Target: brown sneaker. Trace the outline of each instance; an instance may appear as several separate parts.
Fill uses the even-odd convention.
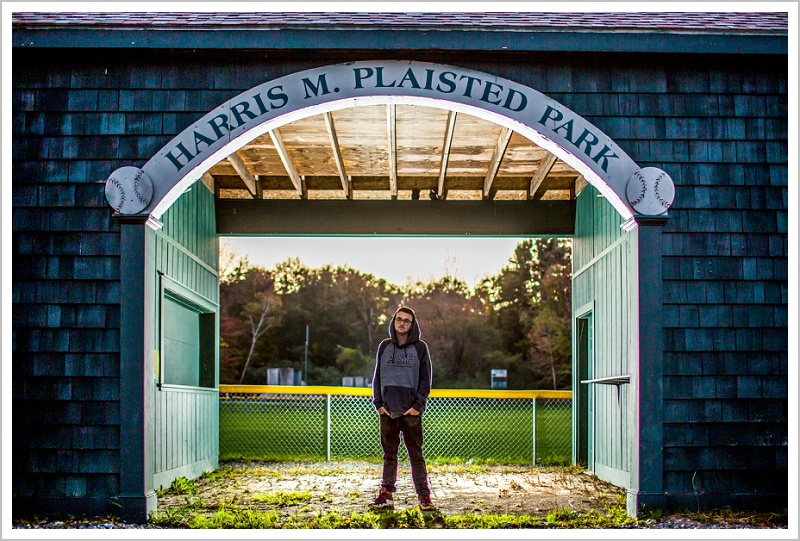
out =
[[[373,502],[369,503],[369,507],[373,509],[390,509],[394,507],[393,495],[385,488],[381,486],[379,493]]]
[[[419,495],[418,498],[419,503],[419,507],[421,511],[428,511],[436,509],[435,505],[431,501],[430,495]]]

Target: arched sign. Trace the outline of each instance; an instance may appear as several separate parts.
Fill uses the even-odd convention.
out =
[[[215,164],[260,135],[293,121],[325,112],[357,106],[388,103],[421,105],[465,112],[514,130],[563,160],[579,172],[602,193],[626,220],[637,213],[627,197],[628,182],[641,169],[624,151],[599,129],[566,107],[537,91],[509,80],[480,72],[451,66],[409,61],[369,61],[333,65],[295,73],[261,84],[227,101],[181,132],[141,168],[153,184],[152,199],[142,211],[158,219],[189,185]],[[672,180],[664,173],[660,178],[661,188]],[[634,181],[639,183],[654,176],[640,174]]]

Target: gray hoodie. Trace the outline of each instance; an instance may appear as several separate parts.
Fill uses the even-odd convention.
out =
[[[382,341],[378,348],[376,363],[372,385],[373,389],[373,403],[376,409],[383,407],[389,412],[392,418],[400,417],[412,407],[421,413],[424,412],[431,389],[432,373],[431,361],[427,344],[420,339],[421,333],[416,315],[414,319],[406,342],[402,345],[398,345],[394,322],[397,314],[396,312],[389,323],[389,338]]]

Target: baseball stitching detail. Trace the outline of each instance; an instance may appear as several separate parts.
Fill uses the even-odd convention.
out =
[[[140,182],[143,177],[143,173],[140,169],[137,173],[133,180],[133,184],[134,192],[136,196],[140,203],[146,206],[149,202],[142,194],[139,189]]]
[[[659,192],[659,186],[660,182],[664,177],[666,173],[662,173],[655,179],[654,188],[654,194],[658,202],[666,209],[670,207],[671,203],[662,198]]]
[[[641,187],[641,191],[638,197],[634,201],[630,201],[631,206],[635,206],[642,202],[644,198],[647,191],[646,181],[642,175],[637,171],[634,175],[639,181]]]
[[[115,177],[108,178],[108,181],[112,187],[116,189],[120,200],[117,206],[112,205],[115,211],[120,212],[126,201],[125,195],[125,191],[122,185]]]

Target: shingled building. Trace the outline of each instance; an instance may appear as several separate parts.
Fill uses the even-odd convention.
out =
[[[788,249],[788,13],[37,13],[15,12],[12,17],[12,397],[13,515],[117,514],[143,522],[156,505],[155,490],[179,476],[194,477],[218,465],[218,234],[557,235],[573,237],[573,460],[628,491],[629,513],[648,508],[788,505]],[[385,219],[389,208],[411,208],[413,190],[435,193],[440,201],[434,220],[418,215],[404,228]],[[150,186],[139,205],[111,207],[105,193],[110,177],[129,190]],[[167,355],[170,333],[193,332],[196,347]]]

